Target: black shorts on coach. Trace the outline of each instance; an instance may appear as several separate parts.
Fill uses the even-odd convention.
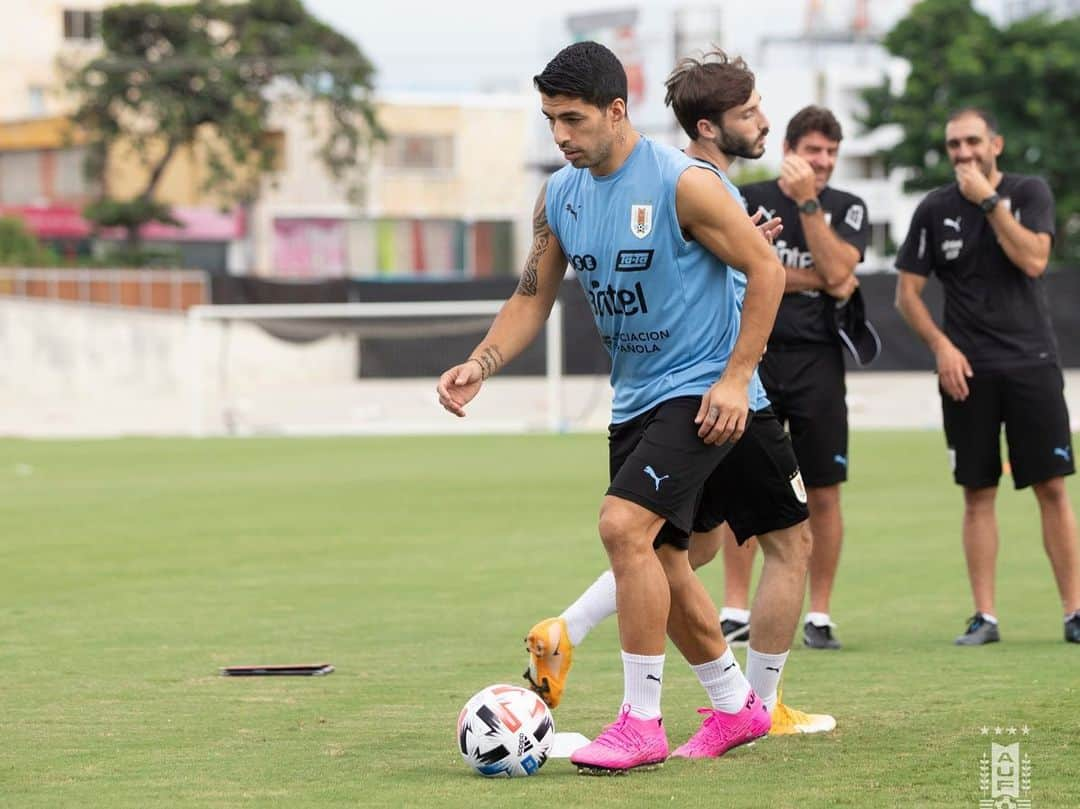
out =
[[[806,343],[792,346],[770,346],[759,367],[759,374],[774,411],[782,424],[786,423],[805,484],[812,487],[830,486],[847,481],[848,453],[848,415],[846,401],[845,367],[840,345]]]
[[[1005,370],[976,371],[967,381],[970,395],[962,402],[957,402],[940,389],[944,426],[955,483],[968,488],[985,488],[997,485],[1002,471],[1000,447],[1001,428],[1004,423],[1010,465],[1015,488],[1019,489],[1053,478],[1075,473],[1068,411],[1064,395],[1064,379],[1057,365],[1041,365]]]

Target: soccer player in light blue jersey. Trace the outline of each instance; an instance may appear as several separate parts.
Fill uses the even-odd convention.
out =
[[[763,155],[769,126],[753,74],[742,58],[730,59],[721,51],[712,51],[697,59],[683,59],[667,80],[667,101],[691,138],[684,154],[719,169],[730,193],[744,205],[740,192],[725,176],[735,158],[756,159]],[[538,622],[525,637],[530,660],[525,676],[535,691],[553,708],[560,703],[576,647],[599,622],[616,613],[616,590],[613,574],[606,570],[561,615]],[[785,663],[761,649],[786,650],[790,636],[771,637],[775,620],[781,633],[786,633],[791,619],[783,612],[777,617],[770,608],[769,583],[777,581],[775,576],[765,576],[766,586],[758,591],[761,605],[766,605],[760,623],[762,638],[748,649],[746,675],[751,686],[771,711],[771,735],[829,732],[835,727],[835,719],[827,714],[809,714],[784,704],[779,695],[779,675]],[[729,528],[707,519],[699,520],[689,542],[689,561],[694,570],[712,560],[725,546],[725,573],[729,564],[727,549],[737,547]],[[759,211],[753,218],[770,243],[784,227],[778,217],[764,222]],[[736,646],[738,639],[727,634],[727,622],[721,622],[726,640]]]
[[[711,700],[701,728],[674,756],[714,757],[768,732],[771,721],[765,704],[751,689],[721,634],[715,606],[690,567],[686,551],[690,534],[702,520],[727,520],[738,535],[777,535],[776,608],[792,612],[789,639],[798,616],[810,547],[804,491],[790,443],[770,409],[756,372],[784,286],[783,268],[716,170],[634,132],[626,110],[626,74],[612,52],[594,42],[565,47],[534,80],[555,141],[570,164],[550,178],[534,210],[533,245],[518,287],[467,361],[444,372],[437,385],[441,405],[459,417],[487,379],[534,339],[551,309],[568,261],[574,267],[612,360],[613,422],[609,431],[610,485],[601,505],[599,532],[614,573],[624,674],[622,709],[616,721],[570,759],[585,772],[611,773],[660,764],[669,754],[660,708],[666,630],[693,668]],[[741,268],[748,282],[740,314],[732,266]]]

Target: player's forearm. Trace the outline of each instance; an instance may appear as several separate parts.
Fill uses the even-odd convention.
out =
[[[1018,222],[1004,205],[999,203],[987,217],[1000,245],[1010,260],[1026,275],[1033,278],[1041,276],[1045,272],[1049,259],[1049,239],[1046,235],[1036,233],[1026,228]]]
[[[823,286],[834,286],[843,282],[853,273],[858,262],[858,253],[853,246],[841,239],[826,221],[823,213],[820,211],[812,215],[801,214],[800,219],[811,255],[814,261],[814,268],[824,281]]]
[[[784,293],[795,293],[813,290],[822,290],[826,288],[825,279],[818,273],[811,269],[796,268],[786,267],[785,272],[785,280]]]
[[[491,377],[523,351],[535,338],[542,328],[550,307],[545,308],[537,297],[514,294],[503,306],[482,341],[470,352],[469,360],[478,363],[482,370],[484,379]]]
[[[943,341],[947,341],[945,334],[939,329],[921,296],[918,292],[907,288],[901,283],[898,287],[895,303],[896,307],[907,324],[916,334],[935,354]]]
[[[502,307],[485,337],[470,354],[469,361],[474,361],[481,367],[484,380],[492,376],[524,350],[538,334],[547,318],[555,301],[566,267],[566,259],[547,221],[545,200],[547,186],[545,182],[536,199],[533,215],[533,242],[515,292]]]
[[[742,312],[740,331],[724,374],[725,377],[734,377],[747,385],[764,352],[768,338],[772,330],[785,285],[785,271],[777,262],[760,265],[753,273],[747,273],[748,282]]]

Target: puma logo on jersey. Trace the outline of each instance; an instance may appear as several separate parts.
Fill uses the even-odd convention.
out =
[[[959,216],[954,219],[951,219],[947,217],[943,219],[944,226],[953,228],[956,232],[960,232],[961,225],[961,221],[962,217]]]
[[[670,475],[659,476],[650,465],[646,465],[643,470],[646,474],[652,478],[655,483],[655,490],[658,491],[663,480],[668,479]]]
[[[1053,454],[1059,456],[1067,462],[1071,461],[1071,453],[1070,448],[1066,446],[1067,447],[1057,447],[1053,449]]]

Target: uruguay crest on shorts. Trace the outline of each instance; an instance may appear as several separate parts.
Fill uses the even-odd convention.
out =
[[[633,204],[631,208],[630,228],[633,235],[639,239],[644,239],[651,233],[653,216],[653,206],[650,204]]]

